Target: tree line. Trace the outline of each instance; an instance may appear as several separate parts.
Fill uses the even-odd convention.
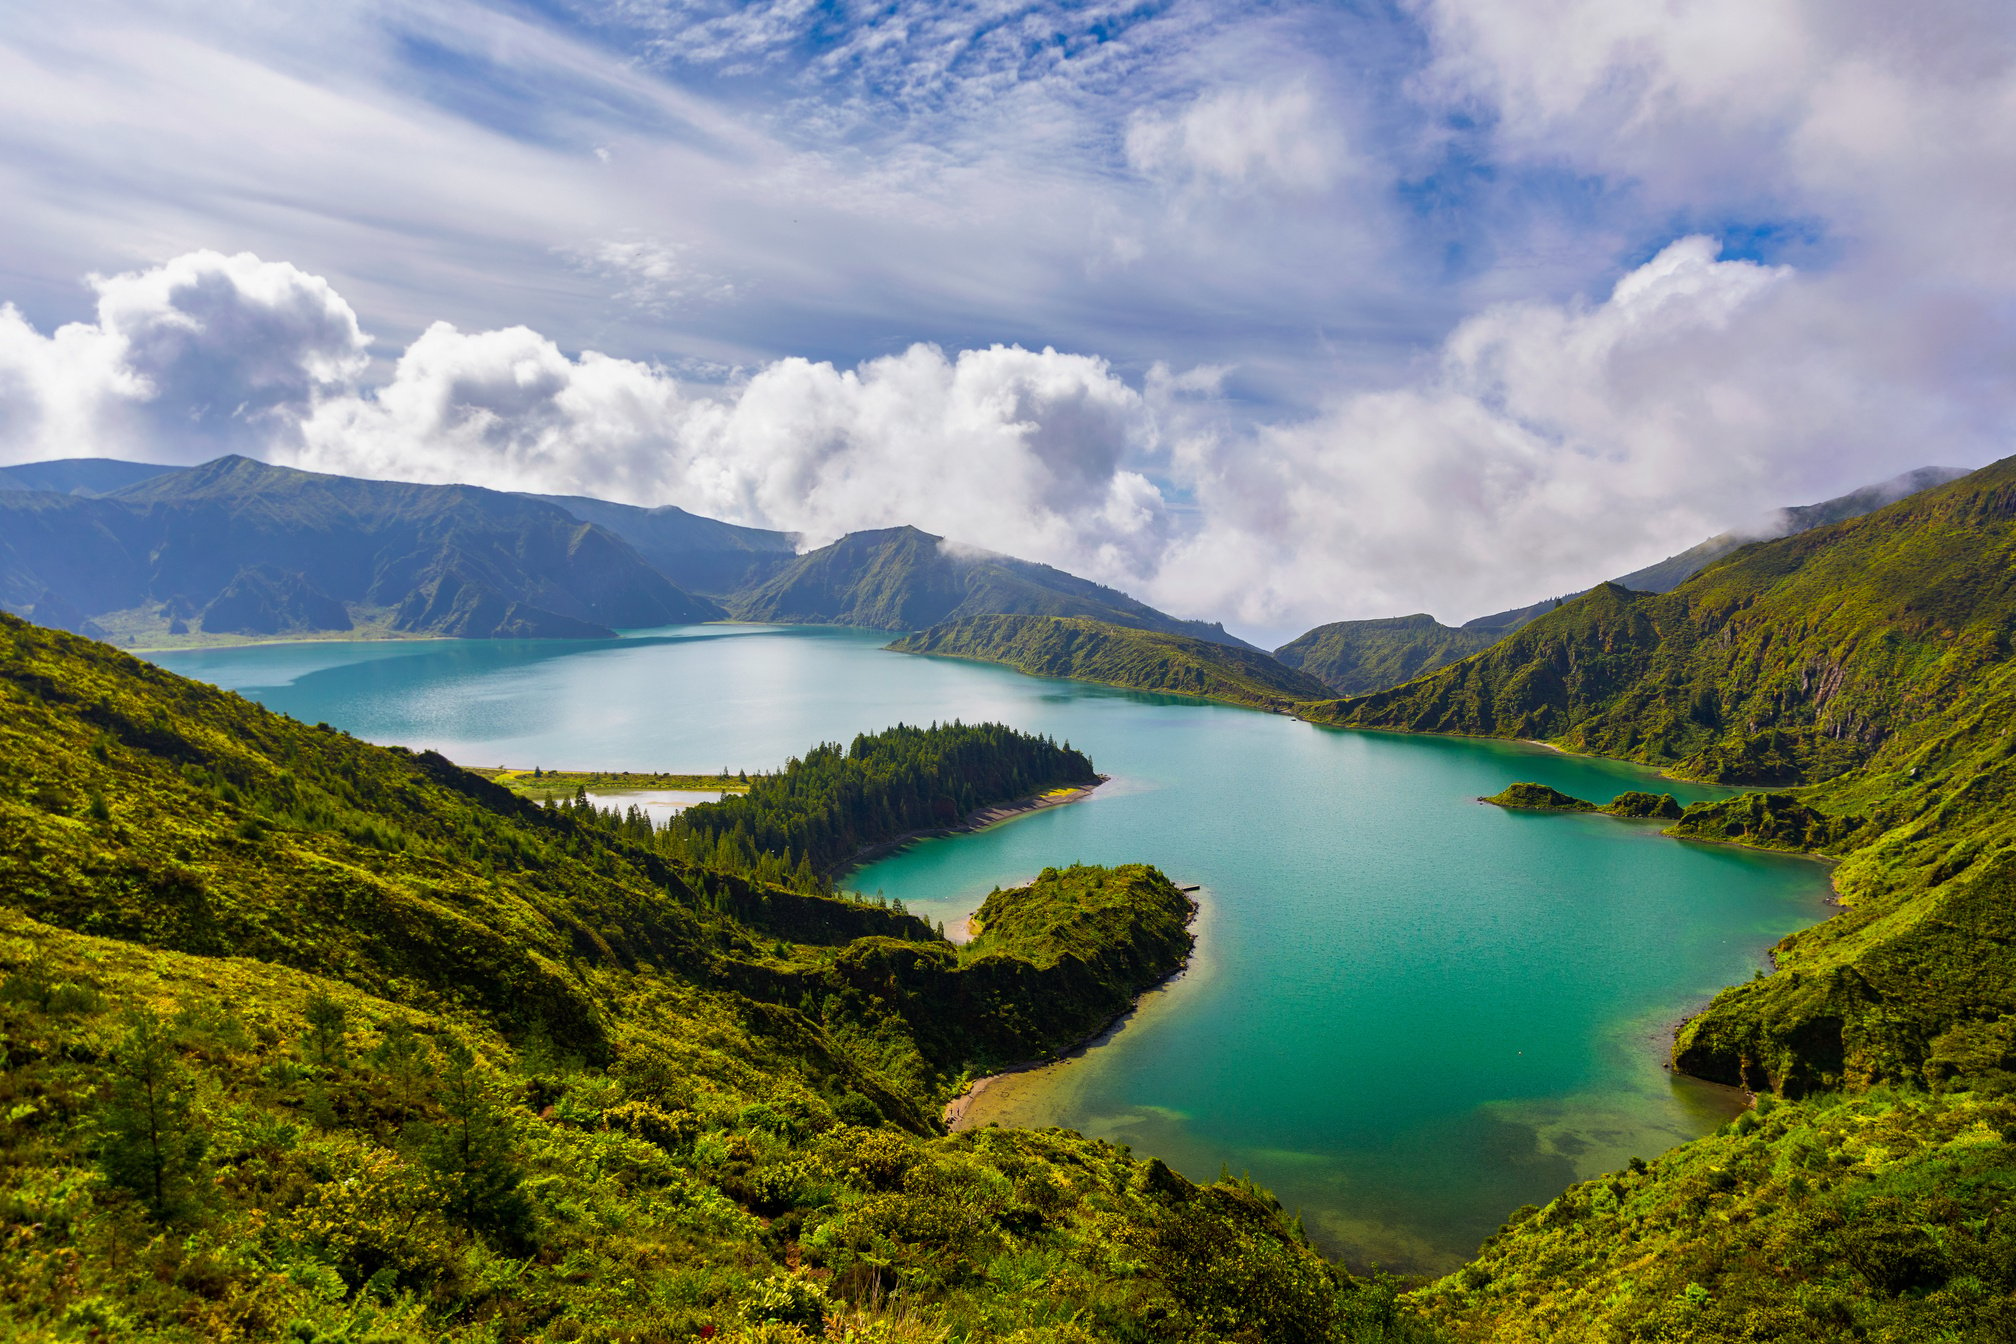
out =
[[[600,808],[579,790],[573,800],[550,804],[557,810],[677,861],[802,891],[825,892],[864,849],[913,833],[955,826],[974,812],[1096,777],[1088,756],[1047,736],[1024,733],[1001,724],[954,722],[923,727],[901,724],[878,733],[857,735],[849,746],[827,742],[788,762],[781,771],[752,776],[748,793],[686,808],[659,827],[638,806]]]

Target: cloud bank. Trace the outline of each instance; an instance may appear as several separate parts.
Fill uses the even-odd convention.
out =
[[[1716,241],[1698,234],[1675,241],[1595,298],[1497,305],[1460,324],[1406,382],[1338,397],[1315,416],[1251,429],[1227,418],[1210,369],[1126,379],[1096,356],[1000,345],[951,353],[923,343],[851,368],[799,358],[780,359],[729,385],[688,385],[661,366],[590,351],[571,354],[527,326],[468,332],[436,322],[382,369],[349,304],[325,281],[283,262],[196,252],[144,271],[92,279],[97,319],[40,334],[13,309],[0,310],[0,387],[8,388],[0,460],[88,454],[183,462],[241,450],[314,470],[680,505],[703,515],[800,532],[813,544],[852,530],[905,523],[1119,584],[1181,614],[1220,617],[1257,632],[1292,631],[1326,620],[1428,609],[1456,619],[1582,586],[1809,495],[1810,463],[1853,485],[1920,462],[1914,434],[1937,417],[1935,393],[1918,384],[1909,344],[1829,339],[1855,311],[1830,279],[1720,255]],[[1994,446],[1954,432],[1940,445],[1981,460]]]

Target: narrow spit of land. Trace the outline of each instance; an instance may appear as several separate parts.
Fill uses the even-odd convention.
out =
[[[541,801],[556,797],[571,797],[578,789],[598,794],[666,790],[744,793],[751,787],[746,774],[710,774],[667,772],[569,771],[538,768],[464,767],[471,772],[528,798]]]

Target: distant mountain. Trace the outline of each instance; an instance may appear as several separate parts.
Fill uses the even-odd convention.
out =
[[[828,546],[798,557],[765,581],[732,597],[726,605],[737,619],[766,622],[845,625],[896,631],[913,631],[970,616],[1022,614],[1088,618],[1120,626],[1163,631],[1242,648],[1252,648],[1215,624],[1177,619],[1116,591],[1047,566],[989,552],[947,547],[940,538],[909,526],[852,533]]]
[[[790,533],[734,525],[697,515],[675,506],[644,508],[581,496],[525,495],[529,498],[557,505],[579,519],[600,526],[625,540],[645,559],[681,589],[718,598],[761,583],[796,557],[796,543]]]
[[[1194,696],[1260,708],[1285,708],[1301,702],[1328,698],[1329,690],[1315,678],[1288,668],[1261,652],[1194,637],[1121,626],[1090,619],[1032,615],[977,615],[937,625],[893,642],[888,648],[900,652],[960,657],[1000,663],[1026,673],[1089,681],[1135,689]]]
[[[1503,632],[1447,627],[1425,613],[1401,617],[1331,623],[1312,630],[1274,652],[1277,660],[1321,680],[1334,694],[1359,694],[1405,683],[1475,653],[1501,638]]]
[[[39,622],[135,644],[196,635],[338,633],[362,626],[386,632],[474,637],[599,637],[621,628],[716,619],[721,608],[673,586],[619,537],[543,502],[474,487],[391,483],[315,474],[231,456],[198,467],[147,477],[99,498],[28,490],[0,492],[0,606]]]
[[[1386,689],[1426,676],[1488,647],[1541,616],[1595,589],[1582,591],[1474,619],[1457,628],[1444,625],[1426,614],[1321,625],[1274,651],[1280,661],[1319,677],[1338,694],[1357,695]],[[1925,467],[1817,504],[1781,509],[1778,535],[1792,535],[1862,515],[1967,474],[1963,469]],[[1615,587],[1640,592],[1666,593],[1709,565],[1758,540],[1754,536],[1725,532],[1658,562],[1610,581]]]
[[[0,491],[22,490],[85,495],[103,495],[145,480],[183,469],[170,466],[102,458],[78,458],[46,461],[0,468]]]

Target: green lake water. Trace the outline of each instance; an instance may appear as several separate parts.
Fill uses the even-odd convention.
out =
[[[1036,813],[981,833],[925,842],[861,870],[851,883],[951,925],[995,887],[1025,880],[1049,863],[1148,861],[1203,891],[1198,960],[1105,1042],[1064,1064],[999,1081],[977,1097],[968,1122],[1067,1125],[1159,1156],[1195,1179],[1246,1171],[1303,1214],[1312,1237],[1350,1262],[1421,1272],[1464,1259],[1516,1206],[1713,1129],[1734,1112],[1735,1096],[1662,1069],[1669,1027],[1721,985],[1750,977],[1778,936],[1824,916],[1825,870],[1809,862],[1667,839],[1652,825],[1587,816],[1506,812],[1474,801],[1522,778],[1600,801],[1651,779],[1645,770],[1514,743],[1332,731],[1263,713],[1030,677],[987,665],[884,653],[881,634],[825,629],[702,625],[603,641],[477,641],[277,645],[153,655],[159,664],[374,741],[438,749],[463,764],[685,771],[774,768],[809,745],[905,722],[997,720],[1071,741],[1113,779],[1087,801]],[[1685,802],[1721,791],[1658,781]]]

